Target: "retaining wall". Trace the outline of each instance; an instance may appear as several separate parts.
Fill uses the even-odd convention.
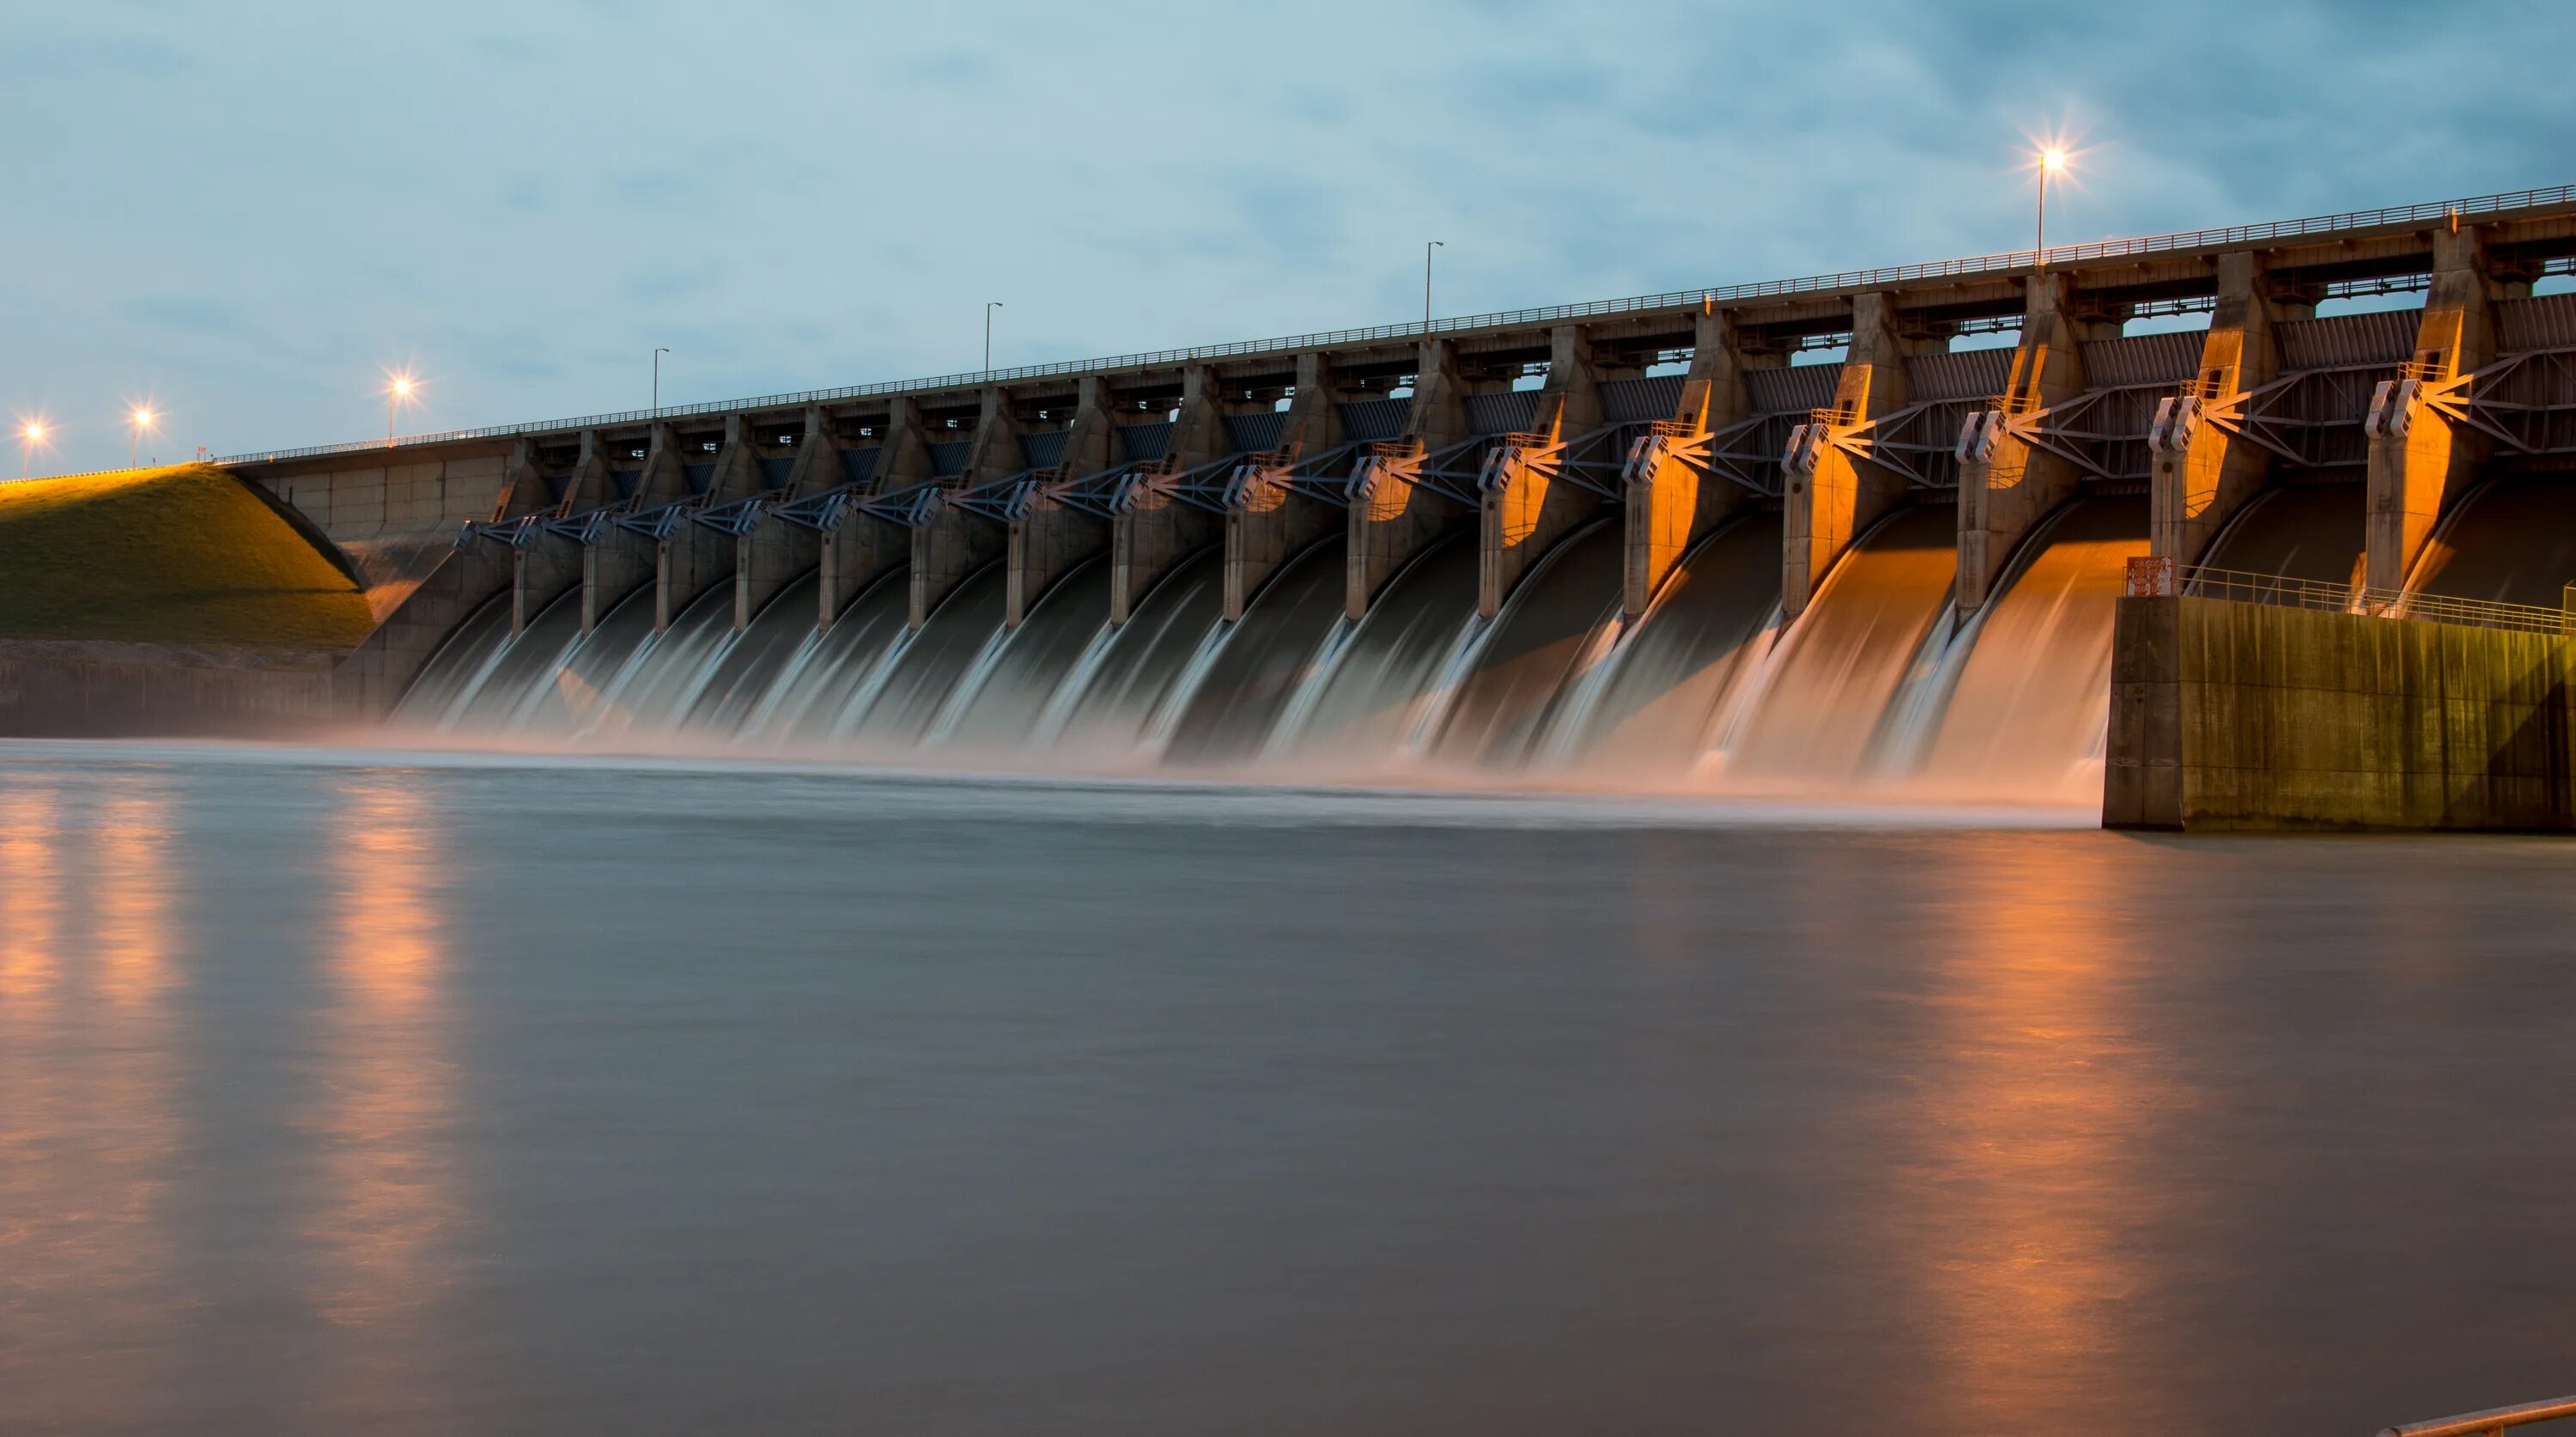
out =
[[[2184,597],[2118,601],[2103,816],[2106,827],[2179,830],[2286,829],[2576,829],[2576,638]]]

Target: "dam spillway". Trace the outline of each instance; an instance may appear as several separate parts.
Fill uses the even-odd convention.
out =
[[[1331,538],[1294,557],[1237,621],[1222,618],[1212,553],[1175,568],[1124,626],[1107,622],[1105,561],[1076,567],[1015,627],[1002,625],[999,564],[969,576],[916,632],[899,617],[907,576],[889,572],[826,628],[812,622],[813,578],[798,579],[735,634],[728,591],[702,596],[657,636],[641,590],[580,636],[568,593],[513,638],[498,600],[460,629],[395,711],[393,723],[431,741],[1109,772],[1216,774],[1302,781],[1523,783],[1750,792],[1939,791],[2013,802],[2077,801],[2102,752],[2112,602],[2124,558],[2145,545],[2142,499],[2085,500],[2051,526],[1984,626],[1951,626],[1946,505],[1910,507],[1862,538],[1790,641],[1762,561],[1778,544],[1776,515],[1745,515],[1693,546],[1639,619],[1621,618],[1618,528],[1602,521],[1568,538],[1490,620],[1477,614],[1473,543],[1452,534],[1412,561],[1356,623],[1340,611],[1341,544]]]

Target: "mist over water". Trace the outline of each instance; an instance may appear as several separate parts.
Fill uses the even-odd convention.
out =
[[[655,635],[650,588],[620,602],[589,637],[578,634],[578,596],[557,600],[514,640],[493,610],[470,619],[420,678],[393,721],[408,742],[597,752],[713,754],[1026,773],[1220,776],[1273,782],[1560,788],[1860,799],[1894,798],[2089,807],[2097,803],[2107,710],[2111,612],[2125,560],[2145,548],[2144,499],[2079,499],[2044,521],[1983,611],[1962,623],[1953,611],[1954,507],[1930,502],[1898,510],[1858,540],[1796,623],[1783,621],[1777,586],[1780,518],[1764,511],[1737,516],[1689,552],[1637,620],[1619,612],[1623,536],[1615,519],[1576,531],[1543,556],[1490,620],[1477,615],[1477,549],[1465,531],[1434,539],[1354,622],[1343,613],[1343,543],[1336,537],[1291,558],[1231,625],[1222,620],[1223,562],[1214,548],[1188,558],[1145,595],[1126,626],[1108,624],[1109,562],[1082,563],[1041,596],[1018,630],[1002,627],[1005,576],[998,563],[962,581],[917,633],[907,628],[908,574],[885,575],[821,628],[814,581],[792,583],[735,636],[733,588],[720,584]],[[2241,562],[2313,567],[2342,543],[2332,514],[2287,492],[2262,500],[2226,536]]]

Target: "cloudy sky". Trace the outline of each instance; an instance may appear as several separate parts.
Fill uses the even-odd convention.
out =
[[[654,346],[668,346],[662,398],[677,403],[972,369],[981,363],[983,301],[1000,300],[997,365],[1401,320],[1419,313],[1422,242],[1441,238],[1437,309],[1463,313],[1987,252],[2031,241],[2024,135],[2065,127],[2086,147],[2079,185],[2052,198],[2052,239],[2155,232],[2576,182],[2576,91],[2562,76],[2576,15],[2562,4],[1878,4],[1181,3],[684,3],[673,0],[448,0],[400,6],[325,0],[0,0],[0,408],[49,416],[61,437],[39,470],[123,463],[122,404],[147,395],[169,414],[163,457],[360,438],[382,431],[384,370],[410,364],[426,385],[406,432],[643,406]]]

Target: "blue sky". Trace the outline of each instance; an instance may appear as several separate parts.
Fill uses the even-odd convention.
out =
[[[361,438],[383,431],[383,371],[408,363],[426,385],[406,432],[643,406],[653,347],[666,344],[665,403],[970,370],[981,362],[983,301],[999,299],[998,365],[1401,320],[1419,312],[1421,243],[1441,238],[1436,307],[1459,314],[2027,246],[2032,216],[2023,135],[2065,126],[2087,146],[2079,185],[2052,197],[2053,240],[2155,232],[2576,181],[2576,92],[2558,73],[2576,13],[2545,4],[1871,4],[1174,3],[877,5],[443,0],[425,5],[8,0],[0,19],[0,409],[48,415],[61,437],[40,470],[123,463],[123,402],[148,396],[169,415],[163,457]]]

